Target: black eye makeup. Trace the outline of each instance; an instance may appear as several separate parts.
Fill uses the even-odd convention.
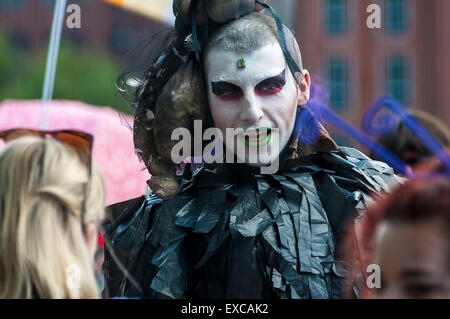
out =
[[[240,87],[231,83],[224,81],[220,81],[216,82],[211,82],[212,92],[217,96],[223,99],[227,100],[232,99],[239,98],[243,93]]]
[[[280,74],[266,79],[257,84],[255,88],[255,92],[260,95],[272,95],[277,93],[281,91],[284,87],[286,83],[285,70],[283,70]],[[212,93],[224,100],[233,100],[238,99],[243,96],[243,92],[241,88],[236,85],[226,81],[212,81],[211,83]]]
[[[417,281],[419,282],[415,282],[407,284],[402,288],[404,289],[406,294],[412,297],[417,298],[425,298],[432,294],[442,292],[443,288],[441,284],[437,282],[423,282]]]
[[[273,77],[271,77],[262,81],[257,85],[255,90],[260,94],[267,95],[275,94],[281,91],[284,87],[286,83],[285,70],[278,75]]]

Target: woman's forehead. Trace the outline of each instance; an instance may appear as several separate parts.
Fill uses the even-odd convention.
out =
[[[231,82],[244,80],[261,81],[268,77],[274,76],[280,74],[286,67],[286,62],[283,53],[279,44],[273,43],[264,46],[247,55],[238,53],[231,51],[227,51],[216,49],[211,50],[207,56],[206,61],[206,73],[209,81],[226,81]]]

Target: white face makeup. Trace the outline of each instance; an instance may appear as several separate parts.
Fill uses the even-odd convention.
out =
[[[225,146],[239,157],[240,153],[235,151],[240,147],[245,149],[245,159],[241,158],[245,163],[256,166],[268,165],[277,159],[281,150],[286,146],[291,136],[294,127],[298,102],[298,87],[285,61],[284,56],[279,44],[275,43],[263,47],[246,56],[221,50],[211,50],[206,58],[206,68],[209,104],[215,125],[225,137],[227,128],[241,128],[248,133],[249,140],[238,138],[232,150],[226,141]],[[278,141],[273,140],[270,129],[278,128]],[[237,62],[241,59],[245,59],[245,68],[239,68]],[[275,154],[271,154],[273,149],[279,149]],[[256,162],[248,159],[257,158]],[[277,141],[278,147],[274,146]]]

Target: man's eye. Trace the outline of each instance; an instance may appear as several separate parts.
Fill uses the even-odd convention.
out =
[[[414,284],[410,284],[406,285],[405,289],[408,295],[414,298],[422,298],[426,297],[431,294],[436,292],[440,290],[438,285],[423,283],[416,283]]]
[[[227,99],[231,99],[240,97],[242,94],[242,90],[237,86],[233,84],[226,82],[220,81],[222,82],[211,82],[212,90],[213,93],[217,96],[221,98]]]
[[[265,84],[257,87],[259,90],[270,91],[271,91],[283,88],[284,87],[284,83],[279,82],[275,81],[271,81],[271,82]]]
[[[285,85],[286,84],[285,75],[285,71],[283,71],[280,75],[267,79],[259,83],[256,87],[256,91],[261,94],[275,94],[281,91]]]

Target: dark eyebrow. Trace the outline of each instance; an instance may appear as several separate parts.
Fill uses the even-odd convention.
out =
[[[286,69],[284,69],[281,73],[275,76],[265,79],[257,84],[257,86],[259,86],[273,82],[284,83],[286,82],[285,73]]]
[[[211,85],[214,86],[223,86],[240,87],[230,82],[224,81],[211,81]]]
[[[236,85],[229,82],[223,81],[218,81],[216,82],[212,81],[211,83],[212,91],[214,94],[219,95],[223,94],[226,91],[230,90],[235,92],[239,92],[241,90],[239,86]]]
[[[400,276],[404,278],[417,277],[424,277],[432,275],[432,273],[428,271],[419,269],[406,269],[402,271],[401,270]]]

